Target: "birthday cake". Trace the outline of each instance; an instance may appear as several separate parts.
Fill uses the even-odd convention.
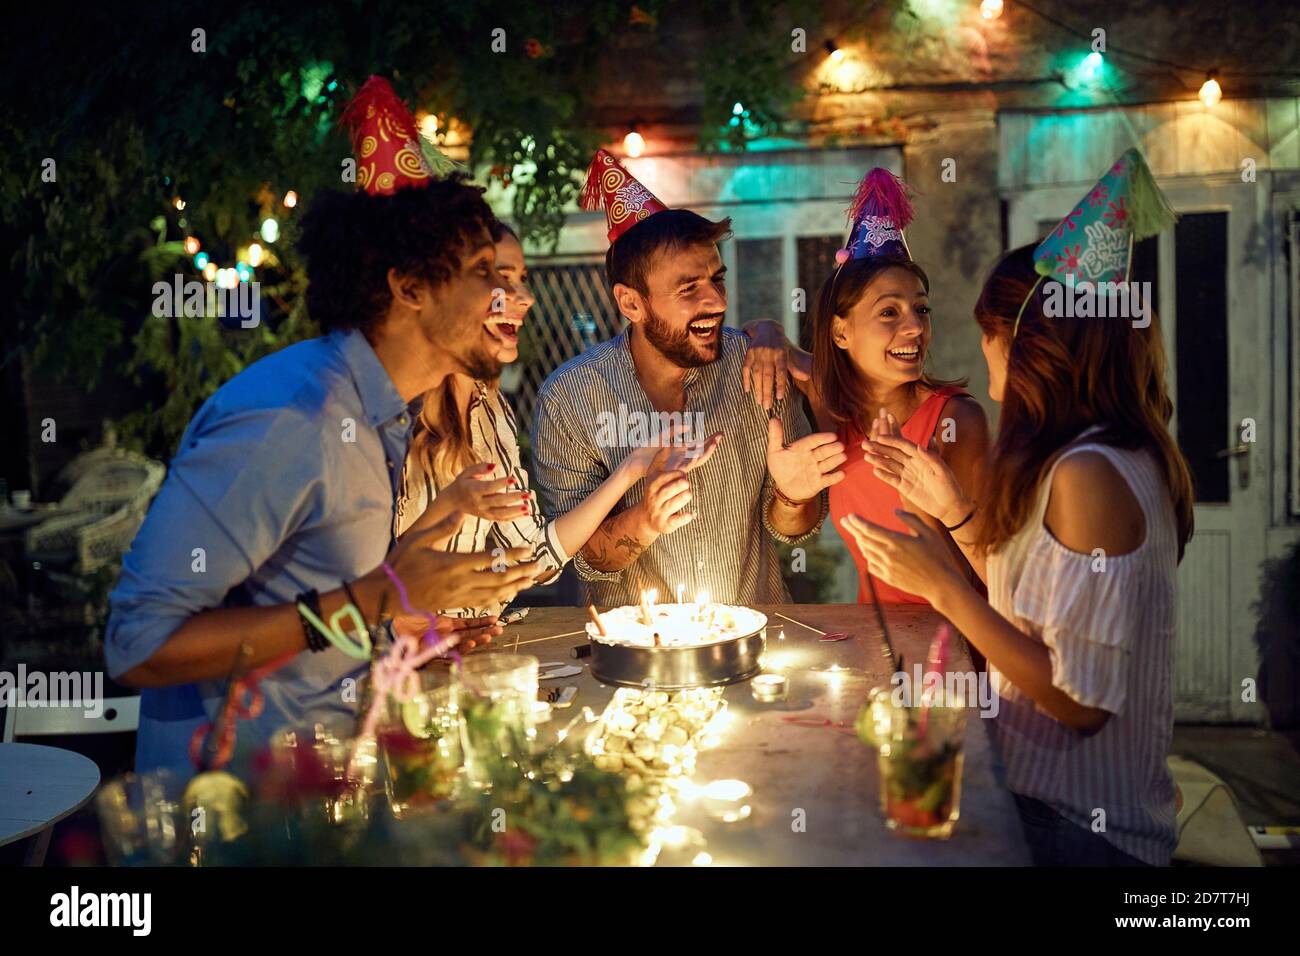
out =
[[[766,616],[748,607],[709,603],[685,603],[681,604],[657,604],[617,607],[599,614],[606,633],[602,636],[594,622],[587,622],[587,634],[595,641],[644,647],[699,647],[753,634],[766,625]]]

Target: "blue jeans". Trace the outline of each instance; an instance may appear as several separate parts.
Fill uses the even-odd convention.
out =
[[[1120,850],[1100,835],[1067,819],[1047,804],[1036,799],[1013,793],[1035,866],[1106,867],[1145,867],[1149,864]]]

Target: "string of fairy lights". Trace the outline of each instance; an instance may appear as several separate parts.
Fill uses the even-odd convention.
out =
[[[1189,74],[1203,78],[1197,96],[1206,109],[1213,109],[1223,98],[1222,77],[1280,77],[1300,81],[1300,71],[1230,71],[1178,63],[1106,43],[1104,53],[1091,47],[1072,72],[1076,81],[1086,84],[1101,81],[1107,54],[1114,54],[1182,74]],[[221,288],[232,288],[239,282],[248,282],[261,265],[273,258],[268,248],[278,240],[280,223],[272,216],[266,216],[262,221],[258,236],[239,251],[234,266],[219,267],[203,249],[199,238],[191,234],[184,241],[184,250],[203,277]],[[1022,0],[978,0],[978,13],[983,20],[991,22],[1001,18],[1009,3],[1088,44],[1093,44],[1093,33],[1076,27]],[[644,155],[647,145],[638,120],[630,123],[622,141],[624,154],[633,159]],[[832,37],[822,43],[830,64],[843,64],[847,56]],[[419,121],[422,135],[434,140],[439,132],[438,117],[423,113]],[[733,104],[729,123],[733,126],[748,124],[750,112],[741,101]],[[279,201],[285,210],[292,209],[298,202],[297,194],[290,189]],[[172,204],[180,212],[187,204],[177,195]],[[1043,77],[1040,82],[1060,82],[1062,77]]]
[[[193,234],[187,235],[183,243],[184,252],[191,257],[195,269],[201,273],[206,281],[215,283],[218,288],[234,288],[237,283],[250,281],[255,274],[254,270],[272,257],[267,247],[274,244],[279,239],[279,221],[273,216],[265,216],[261,223],[258,236],[240,249],[235,266],[220,267],[203,248],[201,240]],[[297,205],[298,197],[294,190],[288,190],[279,202],[286,209],[292,209]],[[183,198],[177,196],[172,199],[172,206],[178,211],[182,211],[188,206]]]

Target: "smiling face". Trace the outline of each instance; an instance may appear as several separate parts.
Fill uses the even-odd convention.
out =
[[[529,275],[522,246],[515,236],[507,231],[496,245],[496,270],[505,281],[501,288],[501,295],[494,300],[484,327],[495,344],[495,359],[503,365],[517,361],[519,354],[519,334],[527,313],[536,300],[529,286]]]
[[[502,364],[497,355],[501,344],[485,325],[484,317],[490,314],[496,288],[509,288],[509,283],[496,271],[496,248],[485,228],[480,236],[464,244],[459,254],[460,269],[434,292],[432,311],[422,322],[425,338],[435,347],[449,354],[455,361],[458,371],[477,379],[490,380],[500,376]]]
[[[649,343],[665,357],[681,368],[697,367],[717,360],[721,353],[721,330],[726,313],[725,268],[715,243],[690,245],[671,254],[654,257],[646,279],[649,295],[645,296],[626,285],[615,286],[615,295],[625,316],[640,327]]]
[[[931,312],[925,287],[917,275],[905,268],[894,267],[884,270],[867,285],[857,303],[843,316],[834,316],[831,333],[834,345],[846,352],[857,371],[875,386],[887,388],[921,379],[931,332]]]

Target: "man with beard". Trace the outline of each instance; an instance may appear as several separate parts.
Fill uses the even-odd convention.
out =
[[[832,433],[811,434],[805,415],[793,402],[780,402],[770,415],[743,391],[741,371],[748,341],[742,332],[722,327],[726,311],[725,270],[716,244],[730,235],[730,221],[712,222],[691,211],[667,209],[603,149],[594,159],[582,200],[587,209],[604,202],[611,244],[605,265],[616,305],[629,324],[623,332],[561,366],[543,384],[536,404],[533,443],[534,476],[546,515],[562,514],[591,492],[647,434],[652,439],[662,422],[682,423],[694,441],[716,431],[725,435],[707,467],[695,471],[654,469],[633,487],[576,556],[575,565],[594,602],[603,606],[637,604],[643,589],[655,588],[661,600],[673,600],[680,585],[690,598],[703,591],[719,602],[752,605],[789,600],[774,542],[797,543],[816,532],[827,511],[825,489],[843,477],[844,448]],[[609,422],[631,423],[627,434],[611,434]]]
[[[371,77],[347,112],[360,161],[357,193],[324,193],[303,220],[301,246],[307,258],[307,307],[325,336],[298,343],[259,360],[217,390],[191,419],[167,478],[123,563],[106,634],[106,662],[114,679],[142,689],[136,770],[189,768],[191,748],[219,715],[241,646],[250,647],[245,669],[286,661],[259,682],[264,705],[237,730],[240,744],[256,746],[283,727],[355,720],[358,681],[369,665],[332,646],[299,607],[323,621],[351,601],[369,622],[401,605],[383,563],[397,573],[415,607],[477,606],[511,598],[534,580],[535,564],[503,568],[489,554],[450,554],[439,549],[462,521],[456,512],[434,527],[393,543],[394,501],[412,424],[407,404],[455,371],[477,376],[496,368],[482,318],[503,278],[496,272],[492,214],[479,190],[455,178],[436,181],[416,142],[415,123],[385,81]],[[464,641],[496,632],[494,621],[441,621]],[[511,562],[527,556],[522,549],[506,556]]]

